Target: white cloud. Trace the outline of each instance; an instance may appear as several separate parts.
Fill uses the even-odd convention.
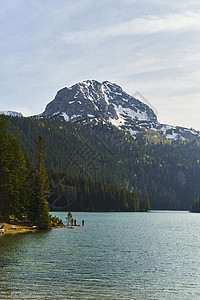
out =
[[[97,42],[106,38],[134,35],[146,35],[155,33],[166,32],[173,32],[189,30],[200,30],[200,14],[192,12],[186,12],[181,14],[170,14],[166,16],[157,16],[153,15],[145,16],[131,20],[131,21],[119,24],[113,26],[96,29],[95,30],[74,32],[68,32],[64,33],[63,38],[65,42],[70,43],[74,43],[76,44],[90,42],[90,43]]]
[[[189,111],[193,110],[188,118],[189,122],[196,124],[191,126],[200,128],[200,121],[194,119],[199,106],[200,91],[199,87],[200,71],[200,43],[199,39],[200,21],[200,6],[199,1],[177,0],[176,2],[164,0],[103,0],[99,1],[87,0],[28,0],[17,0],[13,1],[1,0],[0,15],[0,41],[1,45],[0,54],[0,83],[1,97],[0,102],[1,110],[20,110],[26,114],[35,114],[43,111],[47,103],[53,99],[58,89],[86,79],[109,80],[122,86],[128,93],[133,94],[138,90],[155,106],[159,113],[160,122],[166,121],[173,124],[182,118],[182,124],[186,121],[185,117],[187,113],[179,113],[187,110],[188,99],[194,99]],[[183,108],[177,109],[181,102]]]

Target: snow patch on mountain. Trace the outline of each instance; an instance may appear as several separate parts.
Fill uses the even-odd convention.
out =
[[[143,102],[128,94],[119,86],[108,81],[100,82],[93,80],[87,80],[76,84],[68,88],[66,87],[58,91],[54,99],[46,106],[45,111],[40,115],[43,117],[60,116],[66,121],[76,121],[81,122],[84,124],[90,119],[97,122],[110,123],[119,129],[127,131],[135,138],[142,133],[148,135],[149,131],[153,131],[170,140],[199,138],[200,134],[195,130],[176,126],[172,126],[165,124],[160,124],[153,109]]]
[[[23,114],[18,112],[12,111],[0,111],[0,115],[4,115],[16,117],[23,117]]]
[[[134,111],[133,109],[126,107],[122,107],[121,105],[117,106],[115,104],[115,108],[119,115],[124,117],[128,117],[134,120],[134,119],[143,120],[149,120],[148,116],[146,112],[142,112],[138,110]]]
[[[69,121],[69,116],[65,113],[63,113],[61,114],[65,121]]]

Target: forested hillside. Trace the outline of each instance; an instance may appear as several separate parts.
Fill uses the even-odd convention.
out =
[[[12,216],[16,219],[36,226],[41,229],[48,229],[52,220],[48,214],[49,210],[47,200],[50,195],[50,207],[54,210],[68,210],[107,211],[146,211],[150,209],[148,197],[142,197],[141,193],[137,193],[123,189],[118,189],[112,185],[103,184],[99,181],[93,181],[82,176],[76,176],[50,168],[48,176],[44,165],[45,159],[46,142],[39,134],[36,141],[31,141],[24,154],[22,152],[20,148],[18,139],[12,133],[7,131],[7,125],[5,117],[0,116],[0,219],[8,220]],[[36,135],[38,122],[36,127],[32,128],[32,132]],[[24,136],[23,144],[25,151],[26,145]],[[49,161],[52,159],[49,151]],[[32,137],[29,131],[30,142]],[[46,127],[43,122],[41,127]],[[30,156],[32,161],[28,160]]]
[[[144,197],[148,195],[152,209],[189,209],[193,202],[200,192],[200,145],[198,140],[188,141],[171,141],[163,139],[158,136],[150,138],[144,137],[141,133],[141,137],[136,143],[128,132],[119,131],[111,125],[106,123],[96,124],[90,120],[83,125],[76,123],[66,122],[59,118],[27,118],[9,117],[8,120],[9,129],[20,139],[20,143],[24,153],[32,159],[35,154],[34,145],[39,135],[43,136],[48,146],[46,165],[48,169],[49,176],[54,176],[56,173],[61,171],[67,174],[80,175],[86,178],[106,184],[111,184],[120,189],[124,188],[129,190]]]
[[[141,193],[136,193],[125,188],[121,189],[117,188],[112,184],[104,184],[100,181],[95,181],[91,180],[79,175],[70,175],[65,172],[59,172],[50,176],[51,186],[51,196],[49,200],[50,208],[54,211],[59,210],[59,211],[63,210],[90,211],[136,211],[144,212],[150,210],[150,205],[149,200],[147,196],[142,197]]]

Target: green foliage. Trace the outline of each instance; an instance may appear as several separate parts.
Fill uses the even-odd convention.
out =
[[[190,209],[190,212],[195,212],[200,213],[200,199],[198,196],[194,201]]]
[[[70,175],[66,173],[62,172],[58,172],[58,173],[51,175],[51,182],[54,182],[51,187],[52,193],[49,200],[50,206],[54,211],[57,207],[53,207],[50,205],[56,202],[58,207],[57,208],[59,210],[66,210],[66,208],[70,210],[77,211],[146,211],[150,210],[150,205],[148,197],[142,197],[142,195],[126,189],[121,189],[117,188],[112,184],[103,184],[99,181],[94,181],[79,175]],[[62,188],[60,188],[55,191],[54,188],[56,182],[62,182]],[[68,212],[67,220],[68,226],[71,222],[72,216],[71,211]]]
[[[7,132],[5,118],[0,116],[0,216],[7,217],[12,214],[20,218],[22,213],[24,209],[25,204],[23,200],[21,202],[21,196],[22,196],[26,178],[25,174],[26,174],[25,160],[23,155],[20,149],[18,141],[11,133]]]
[[[55,216],[52,216],[51,214],[49,215],[50,219],[50,226],[54,228],[55,227],[63,227],[64,225],[62,220]]]
[[[67,217],[66,218],[68,227],[70,224],[73,225],[73,219],[71,211],[69,211]]]
[[[28,158],[26,160],[20,148],[18,140],[13,135],[13,134],[7,131],[5,117],[0,116],[0,218],[12,219],[18,222],[25,221],[37,226],[40,229],[48,229],[50,225],[49,213],[49,209],[47,200],[49,196],[49,185],[48,178],[44,164],[45,143],[42,137],[39,137],[37,144],[38,150],[35,167],[33,165]]]
[[[36,154],[35,143],[39,135],[43,136],[48,144],[46,161],[46,165],[49,175],[62,171],[67,174],[80,175],[88,179],[117,187],[119,189],[125,189],[134,191],[134,193],[144,198],[148,195],[152,209],[180,209],[187,210],[192,205],[193,201],[200,193],[200,144],[198,140],[184,141],[170,141],[162,138],[158,133],[156,137],[149,131],[146,137],[141,134],[140,138],[135,142],[131,136],[127,133],[115,131],[107,138],[105,134],[104,125],[101,125],[102,130],[92,122],[87,122],[84,126],[76,123],[65,122],[57,118],[26,118],[8,117],[8,124],[11,132],[19,138],[24,154],[29,155],[32,163]],[[94,202],[91,200],[91,205],[84,199],[87,197],[80,196],[80,201],[82,209],[92,208]],[[85,187],[84,193],[88,195],[88,199],[91,199],[90,189]],[[58,189],[62,189],[63,185],[53,186],[53,192]],[[127,207],[127,202],[124,200],[124,207]],[[112,132],[112,127],[107,131]]]
[[[12,220],[16,225],[16,223],[20,223],[20,220],[16,217],[13,215],[9,215],[9,219]]]
[[[47,199],[48,199],[50,190],[49,189],[49,183],[48,178],[44,164],[46,143],[43,138],[40,136],[37,142],[38,150],[38,152],[36,156],[36,164],[35,169],[32,175],[31,192],[30,200],[29,202],[28,217],[32,224],[36,226],[40,229],[47,229],[50,227],[49,210]]]

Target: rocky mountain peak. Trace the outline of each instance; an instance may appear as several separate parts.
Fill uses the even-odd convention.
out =
[[[124,125],[128,119],[135,120],[157,121],[157,118],[152,109],[145,104],[123,91],[121,87],[108,81],[100,82],[93,80],[88,80],[81,82],[74,85],[69,88],[65,87],[59,91],[53,101],[48,104],[42,116],[63,115],[67,121],[76,119],[82,117],[87,117],[91,118],[100,117],[110,122],[114,125]]]
[[[169,139],[188,139],[199,138],[200,136],[199,132],[181,127],[161,124],[157,121],[157,117],[153,110],[146,104],[125,92],[121,87],[114,83],[108,81],[104,81],[101,83],[95,80],[85,80],[70,87],[66,87],[58,91],[54,99],[46,107],[44,112],[39,117],[50,117],[55,116],[62,117],[64,120],[73,122],[75,121],[83,123],[91,119],[97,123],[102,121],[113,125],[122,130],[128,130],[135,139],[141,133],[151,138],[162,137]]]

